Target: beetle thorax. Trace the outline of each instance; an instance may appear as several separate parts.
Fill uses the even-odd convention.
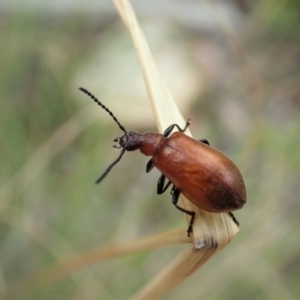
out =
[[[154,133],[146,133],[141,137],[143,138],[141,147],[140,148],[141,153],[148,156],[153,156],[157,150],[158,150],[161,145],[161,144],[165,139],[165,138],[162,134]]]

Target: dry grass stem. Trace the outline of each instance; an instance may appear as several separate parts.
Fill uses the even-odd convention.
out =
[[[228,244],[238,231],[237,227],[228,214],[212,214],[201,210],[181,195],[181,200],[185,208],[196,212],[197,216],[194,224],[193,241],[193,247],[190,247],[183,252],[150,283],[135,297],[138,299],[156,299],[161,297],[190,275],[200,267],[214,254],[223,248]],[[133,10],[128,0],[113,0],[131,36],[142,69],[148,92],[159,130],[161,133],[168,126],[173,123],[177,123],[181,126],[185,125],[185,120],[179,111],[169,90],[157,69],[145,38],[141,30]],[[191,135],[188,129],[185,134]]]
[[[187,237],[184,229],[178,229],[147,237],[143,238],[136,241],[132,241],[118,245],[114,245],[82,253],[65,261],[60,264],[56,264],[48,268],[37,274],[32,275],[18,283],[14,284],[9,291],[10,296],[15,298],[22,295],[23,296],[32,291],[43,287],[52,284],[62,278],[88,266],[110,259],[137,252],[151,250],[169,246],[187,243],[191,244],[192,239]]]

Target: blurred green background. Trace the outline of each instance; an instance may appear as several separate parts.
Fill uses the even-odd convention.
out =
[[[0,5],[0,158],[0,292],[3,296],[16,283],[50,266],[67,260],[77,254],[103,246],[135,239],[186,225],[184,216],[173,208],[169,194],[156,196],[157,171],[145,174],[145,164],[149,160],[138,153],[127,153],[99,187],[93,183],[120,152],[111,148],[112,140],[123,134],[109,116],[78,90],[79,85],[87,88],[112,110],[126,129],[140,131],[157,131],[139,67],[130,38],[110,1],[1,1]],[[154,3],[149,1],[132,1],[158,65],[185,118],[192,118],[191,131],[196,139],[207,138],[212,146],[224,152],[236,162],[244,175],[248,192],[248,204],[235,214],[241,224],[239,233],[229,246],[165,298],[170,299],[300,299],[300,255],[300,150],[300,2],[276,0],[262,1],[215,1],[215,9],[201,1],[158,1]],[[39,289],[30,289],[23,299],[126,299],[135,293],[177,255],[184,246],[131,255],[89,267]],[[223,31],[221,14],[229,23],[236,35]]]

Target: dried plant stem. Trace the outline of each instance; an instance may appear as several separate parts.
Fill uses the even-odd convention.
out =
[[[132,39],[139,61],[141,65],[147,89],[152,106],[153,111],[155,115],[159,131],[162,132],[176,119],[177,123],[184,125],[185,121],[178,109],[172,97],[172,96],[159,72],[158,72],[151,53],[145,38],[139,26],[133,10],[129,2],[127,1],[113,0],[125,24],[131,35]],[[189,130],[185,131],[190,134]]]
[[[133,298],[136,299],[142,300],[151,299],[158,299],[165,295],[169,291],[173,289],[185,279],[193,273],[200,267],[214,254],[215,250],[207,250],[199,255],[199,253],[194,251],[192,245],[183,251],[166,267],[139,293]]]
[[[181,195],[181,200],[185,208],[196,212],[197,217],[194,223],[193,232],[193,247],[189,247],[183,252],[137,295],[135,299],[156,299],[164,295],[200,267],[213,255],[222,249],[228,244],[238,231],[237,227],[228,214],[212,214],[201,210]],[[173,123],[177,123],[181,126],[185,124],[185,121],[178,109],[173,99],[171,94],[156,67],[147,43],[129,1],[125,0],[113,0],[118,10],[120,15],[130,34],[141,66],[152,106],[157,122],[160,133],[168,126]],[[186,134],[191,135],[187,129]]]
[[[164,247],[186,243],[191,244],[192,239],[187,237],[185,229],[178,229],[170,231],[137,240],[117,245],[114,245],[82,253],[67,260],[59,264],[56,264],[36,274],[30,276],[11,286],[8,292],[9,295],[5,295],[6,298],[17,298],[35,290],[54,283],[62,278],[88,266],[103,261],[124,255],[142,251],[150,250]]]

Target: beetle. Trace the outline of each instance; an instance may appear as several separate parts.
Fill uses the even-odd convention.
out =
[[[195,212],[183,208],[177,204],[181,193],[195,205],[203,210],[214,213],[221,213],[228,212],[236,224],[240,225],[232,213],[233,210],[241,209],[246,202],[246,189],[243,177],[237,166],[225,155],[221,152],[211,147],[208,141],[204,139],[198,141],[184,134],[190,124],[188,119],[184,128],[182,128],[177,124],[172,124],[165,130],[163,134],[155,133],[150,133],[140,134],[134,131],[126,131],[109,109],[104,105],[92,94],[84,88],[79,88],[82,92],[86,94],[91,98],[109,114],[125,134],[113,140],[119,144],[112,147],[116,148],[120,148],[121,152],[119,156],[95,182],[100,183],[110,171],[121,159],[125,151],[134,151],[139,149],[142,154],[152,157],[146,165],[146,173],[150,172],[155,167],[162,173],[157,184],[157,194],[163,194],[171,184],[172,204],[179,210],[190,215],[190,221],[187,231],[189,237],[192,232],[192,228],[195,216]],[[175,127],[178,131],[172,133]]]

